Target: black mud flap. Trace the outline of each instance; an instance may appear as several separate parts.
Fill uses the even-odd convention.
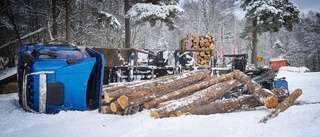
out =
[[[92,49],[86,48],[86,51],[89,53],[91,57],[95,57],[96,58],[96,62],[91,72],[88,82],[86,97],[87,105],[90,110],[94,109],[100,108],[100,102],[101,98],[102,87],[104,70],[104,56],[96,51]],[[99,109],[99,111],[100,113],[100,109]]]

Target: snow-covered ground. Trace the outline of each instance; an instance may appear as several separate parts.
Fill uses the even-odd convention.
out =
[[[149,116],[150,112],[146,110],[136,114],[128,116],[107,115],[98,113],[97,110],[84,112],[74,111],[61,112],[55,115],[41,114],[37,114],[25,112],[18,106],[17,100],[18,98],[16,93],[12,94],[4,94],[0,95],[0,137],[61,137],[100,137],[104,136],[121,137],[172,137],[184,137],[195,136],[199,137],[218,136],[228,136],[232,137],[237,136],[250,137],[263,136],[268,137],[272,136],[291,137],[320,137],[320,104],[298,105],[289,107],[285,112],[281,113],[276,117],[263,124],[257,122],[269,113],[273,110],[269,109],[264,109],[252,111],[243,111],[224,114],[202,115],[190,115],[174,118],[154,119]],[[289,86],[290,93],[296,88],[300,88],[304,91],[297,101],[316,102],[320,102],[320,72],[310,73],[298,73],[301,71],[290,71],[298,68],[283,68],[279,73],[279,77],[286,76]]]

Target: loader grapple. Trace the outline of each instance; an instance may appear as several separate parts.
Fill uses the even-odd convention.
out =
[[[80,49],[67,43],[54,41],[44,44],[31,44],[23,45],[19,53],[18,72],[19,94],[19,104],[27,111],[43,113],[57,113],[62,110],[78,110],[83,111],[89,109],[95,109],[99,107],[99,98],[102,90],[103,64],[103,55],[91,49]]]

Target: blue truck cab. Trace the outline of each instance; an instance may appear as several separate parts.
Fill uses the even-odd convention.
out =
[[[18,58],[18,70],[19,102],[23,109],[28,111],[40,113],[57,113],[62,110],[77,110],[81,111],[99,108],[101,97],[104,58],[103,55],[92,49],[87,48],[85,49],[80,49],[66,42],[52,41],[47,43],[31,44],[26,44],[21,47]]]

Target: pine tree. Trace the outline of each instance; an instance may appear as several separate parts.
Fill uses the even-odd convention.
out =
[[[246,16],[245,14],[246,20],[246,26],[244,32],[241,34],[242,38],[246,38],[250,40],[252,45],[251,59],[251,63],[257,66],[257,62],[256,57],[257,59],[258,41],[258,35],[264,32],[277,32],[283,27],[290,31],[292,30],[294,24],[299,22],[299,11],[297,7],[289,0],[244,0],[240,7],[247,11]]]

